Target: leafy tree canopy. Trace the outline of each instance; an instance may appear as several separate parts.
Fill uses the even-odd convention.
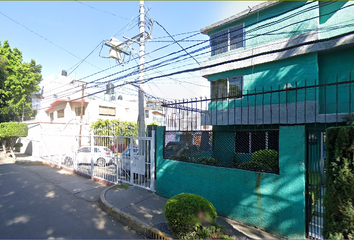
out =
[[[31,107],[31,100],[30,98],[31,94],[36,92],[40,89],[38,85],[42,78],[41,72],[42,66],[38,64],[32,59],[29,63],[23,62],[22,52],[15,48],[11,49],[11,48],[7,40],[2,45],[0,41],[0,122],[17,121],[21,119],[23,110],[26,118],[30,116],[34,113]]]
[[[97,121],[92,123],[91,128],[92,129],[94,130],[94,134],[97,135],[106,135],[125,136],[132,136],[137,137],[138,135],[138,127],[136,122],[121,121],[120,119],[106,120],[98,119]]]

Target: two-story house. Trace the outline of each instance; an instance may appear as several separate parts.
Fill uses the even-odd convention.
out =
[[[212,125],[213,131],[204,131],[201,127],[196,131],[191,127],[186,131],[164,131],[165,148],[161,160],[157,160],[162,173],[157,175],[158,194],[170,197],[181,192],[191,192],[204,196],[214,204],[219,213],[233,219],[262,228],[289,238],[322,238],[323,212],[325,141],[324,129],[334,125],[346,124],[343,118],[353,113],[354,93],[352,75],[354,71],[354,3],[350,1],[269,1],[245,10],[221,21],[201,29],[202,33],[210,36],[210,58],[201,64],[201,75],[210,81],[211,90],[210,99],[206,100],[165,104],[172,109],[176,109],[177,113],[186,109],[190,112],[202,112],[201,125]],[[172,153],[172,144],[184,146],[189,145],[188,149],[173,153],[173,159],[168,158]],[[202,137],[198,146],[192,140],[197,135]],[[177,153],[189,154],[187,159]],[[178,182],[176,176],[178,171]]]

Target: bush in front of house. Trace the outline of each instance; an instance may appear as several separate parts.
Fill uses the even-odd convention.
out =
[[[211,202],[200,196],[194,194],[186,193],[182,193],[169,199],[166,204],[164,208],[165,214],[168,224],[173,232],[176,238],[181,239],[200,238],[204,239],[208,237],[210,233],[210,229],[205,228],[205,226],[215,223],[217,215],[215,208]]]
[[[186,162],[190,162],[190,157],[186,156],[188,155],[182,154],[176,154],[178,155],[173,155],[169,157],[170,160],[174,160]]]
[[[198,163],[202,164],[215,166],[219,165],[219,163],[215,158],[207,157],[199,157],[196,161],[196,163]]]
[[[278,152],[274,150],[268,149],[264,149],[266,150],[261,150],[254,152],[251,158],[251,161],[263,164],[266,164],[270,166],[277,166],[278,164]]]
[[[328,128],[326,131],[326,151],[327,155],[326,160],[326,180],[325,185],[326,189],[324,199],[324,239],[354,239],[354,158],[354,126],[348,126],[346,127],[342,127]]]
[[[270,149],[264,149],[266,150],[261,150],[254,152],[251,158],[251,162],[253,162],[257,167],[258,168],[266,172],[271,172],[278,173],[279,169],[279,167],[278,152],[274,150]]]

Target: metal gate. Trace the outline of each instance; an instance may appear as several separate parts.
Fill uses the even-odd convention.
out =
[[[326,156],[325,147],[325,131],[309,130],[307,133],[307,149],[306,184],[306,219],[307,237],[313,239],[323,239],[323,220],[324,208],[323,201],[325,189],[324,185],[325,175],[325,160]]]
[[[41,142],[39,152],[41,158],[50,163],[62,166],[93,178],[101,179],[113,183],[124,182],[150,190],[155,191],[155,131],[152,131],[152,137],[134,137],[118,136],[96,135],[92,134],[85,136],[81,135],[41,134]]]

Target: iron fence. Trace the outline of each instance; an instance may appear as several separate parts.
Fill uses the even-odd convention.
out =
[[[41,135],[39,154],[41,158],[48,162],[56,165],[60,167],[64,167],[88,176],[88,177],[100,179],[113,183],[124,182],[150,190],[155,190],[155,139],[155,131],[151,131],[151,137],[114,136],[89,134],[88,136],[78,135],[46,134]]]
[[[311,81],[307,80],[290,84],[280,85],[275,86],[271,85],[265,87],[249,89],[243,89],[239,95],[236,95],[231,92],[227,94],[224,90],[219,94],[213,94],[213,98],[198,98],[187,100],[164,102],[165,124],[167,131],[192,131],[219,130],[226,126],[230,130],[237,130],[237,127],[270,128],[273,126],[286,125],[312,124],[337,125],[343,123],[349,119],[353,118],[352,113],[354,109],[354,100],[352,96],[354,93],[354,82],[350,75],[344,79],[336,76],[331,79],[325,79],[322,81],[315,80]]]

